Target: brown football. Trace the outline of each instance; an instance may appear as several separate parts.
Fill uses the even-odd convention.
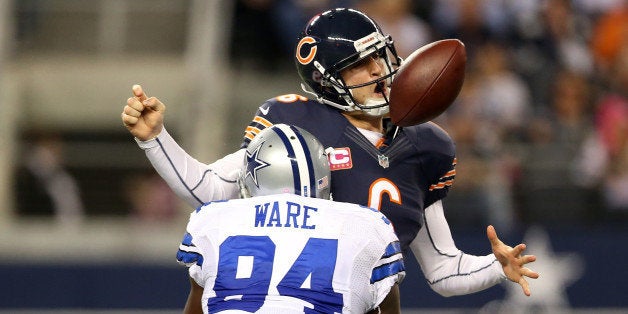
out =
[[[458,95],[462,87],[465,75],[466,55],[465,45],[458,39],[445,39],[428,44],[418,49],[405,59],[399,68],[391,86],[390,97],[390,116],[393,123],[399,126],[407,126],[416,125],[434,119],[445,111],[452,103]]]

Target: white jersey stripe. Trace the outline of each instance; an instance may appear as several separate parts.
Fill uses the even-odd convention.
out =
[[[297,134],[287,125],[277,125],[275,130],[282,139],[288,151],[294,153],[294,158],[292,162],[296,162],[296,168],[293,172],[300,177],[295,178],[295,189],[299,191],[301,196],[311,197],[312,193],[311,179],[309,171],[302,171],[308,169],[307,160],[311,157],[303,149],[303,145],[292,145],[288,139],[293,138],[300,138],[301,136]],[[283,133],[282,135],[277,129],[280,129]]]

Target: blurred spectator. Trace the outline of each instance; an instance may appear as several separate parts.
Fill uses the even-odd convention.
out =
[[[619,56],[622,46],[626,45],[628,41],[628,2],[624,1],[622,6],[617,6],[601,16],[597,21],[595,25],[591,40],[593,53],[595,57],[595,61],[602,77],[608,74],[615,59]]]
[[[433,41],[431,27],[414,14],[413,2],[410,0],[359,0],[357,3],[357,8],[375,19],[385,33],[389,33],[395,42],[395,46],[400,57],[405,58],[418,48]]]
[[[488,42],[478,48],[478,57],[473,60],[473,65],[478,72],[478,109],[482,119],[484,128],[489,128],[482,133],[487,137],[498,137],[489,141],[484,140],[480,145],[491,143],[498,146],[500,142],[514,138],[520,138],[521,131],[532,111],[530,93],[526,84],[512,68],[510,52],[504,46],[494,42]],[[493,150],[500,148],[487,148]]]
[[[177,212],[178,200],[172,191],[162,178],[151,169],[146,173],[137,175],[128,179],[124,189],[127,198],[131,206],[130,217],[140,223],[159,223],[170,222],[177,217]]]
[[[587,186],[598,186],[601,190],[607,212],[612,217],[619,216],[628,219],[628,42],[624,42],[609,69],[610,78],[607,92],[603,94],[596,105],[595,120],[595,129],[590,135],[582,152],[579,165],[581,183]]]
[[[586,221],[590,214],[593,196],[590,189],[583,188],[578,183],[579,178],[572,176],[578,153],[582,146],[588,133],[593,127],[590,119],[591,89],[587,78],[578,73],[567,70],[563,70],[556,75],[556,81],[551,86],[551,99],[549,111],[541,113],[529,123],[529,149],[523,163],[521,184],[519,190],[519,197],[522,203],[522,220],[527,223],[580,223]]]
[[[479,125],[476,146],[481,150],[490,169],[484,186],[486,195],[489,202],[487,209],[489,219],[486,221],[510,229],[517,221],[516,207],[514,201],[514,185],[519,176],[520,160],[521,156],[518,151],[513,148],[521,141],[523,130],[532,113],[531,96],[528,87],[518,74],[513,71],[510,52],[506,47],[496,42],[488,42],[477,48],[478,53],[473,65],[478,73],[478,91]]]
[[[530,5],[525,12],[518,12],[516,34],[514,43],[517,49],[516,60],[517,69],[528,82],[537,107],[547,106],[551,100],[550,87],[556,73],[563,68],[573,72],[578,72],[587,76],[592,74],[593,66],[592,56],[588,47],[588,40],[591,30],[591,23],[582,12],[575,11],[570,0],[548,0]],[[517,6],[522,6],[521,2]]]
[[[547,36],[550,40],[550,45],[553,45],[556,54],[556,58],[563,67],[571,71],[578,72],[585,75],[590,75],[593,67],[593,60],[587,43],[591,26],[588,20],[572,8],[572,0],[547,0],[545,4],[543,12],[544,21],[548,32]]]
[[[75,179],[65,168],[63,156],[63,142],[59,135],[47,131],[42,132],[36,132],[31,136],[27,136],[31,141],[27,146],[24,156],[20,159],[24,162],[17,170],[15,192],[16,190],[16,205],[18,214],[26,216],[48,216],[57,218],[60,222],[75,222],[81,219],[84,214],[84,209],[79,187]]]
[[[457,38],[461,40],[465,43],[467,49],[467,53],[470,58],[474,58],[477,47],[490,40],[498,40],[502,41],[510,37],[512,25],[511,13],[506,6],[507,2],[499,0],[436,0],[434,6],[430,21],[438,38]]]
[[[610,10],[612,10],[625,4],[625,0],[573,0],[573,4],[592,18],[593,18]]]

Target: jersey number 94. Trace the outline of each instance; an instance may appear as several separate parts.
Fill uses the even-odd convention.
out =
[[[220,246],[220,250],[216,280],[214,286],[216,297],[210,298],[207,305],[210,312],[219,312],[225,310],[241,310],[251,312],[255,312],[261,308],[267,295],[271,293],[270,287],[274,261],[276,245],[269,236],[253,236],[240,235],[228,237]],[[291,267],[275,288],[279,295],[293,297],[311,304],[312,308],[304,307],[305,313],[342,313],[343,303],[342,294],[334,291],[332,285],[332,281],[335,268],[338,243],[338,239],[330,239],[310,238]],[[305,284],[309,277],[309,289]]]

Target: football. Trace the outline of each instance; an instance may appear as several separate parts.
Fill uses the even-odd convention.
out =
[[[392,83],[390,93],[390,116],[393,123],[399,126],[408,126],[415,125],[432,120],[444,112],[452,103],[458,95],[464,82],[466,61],[466,50],[464,44],[458,39],[445,39],[428,44],[418,49],[406,58],[398,70]]]

